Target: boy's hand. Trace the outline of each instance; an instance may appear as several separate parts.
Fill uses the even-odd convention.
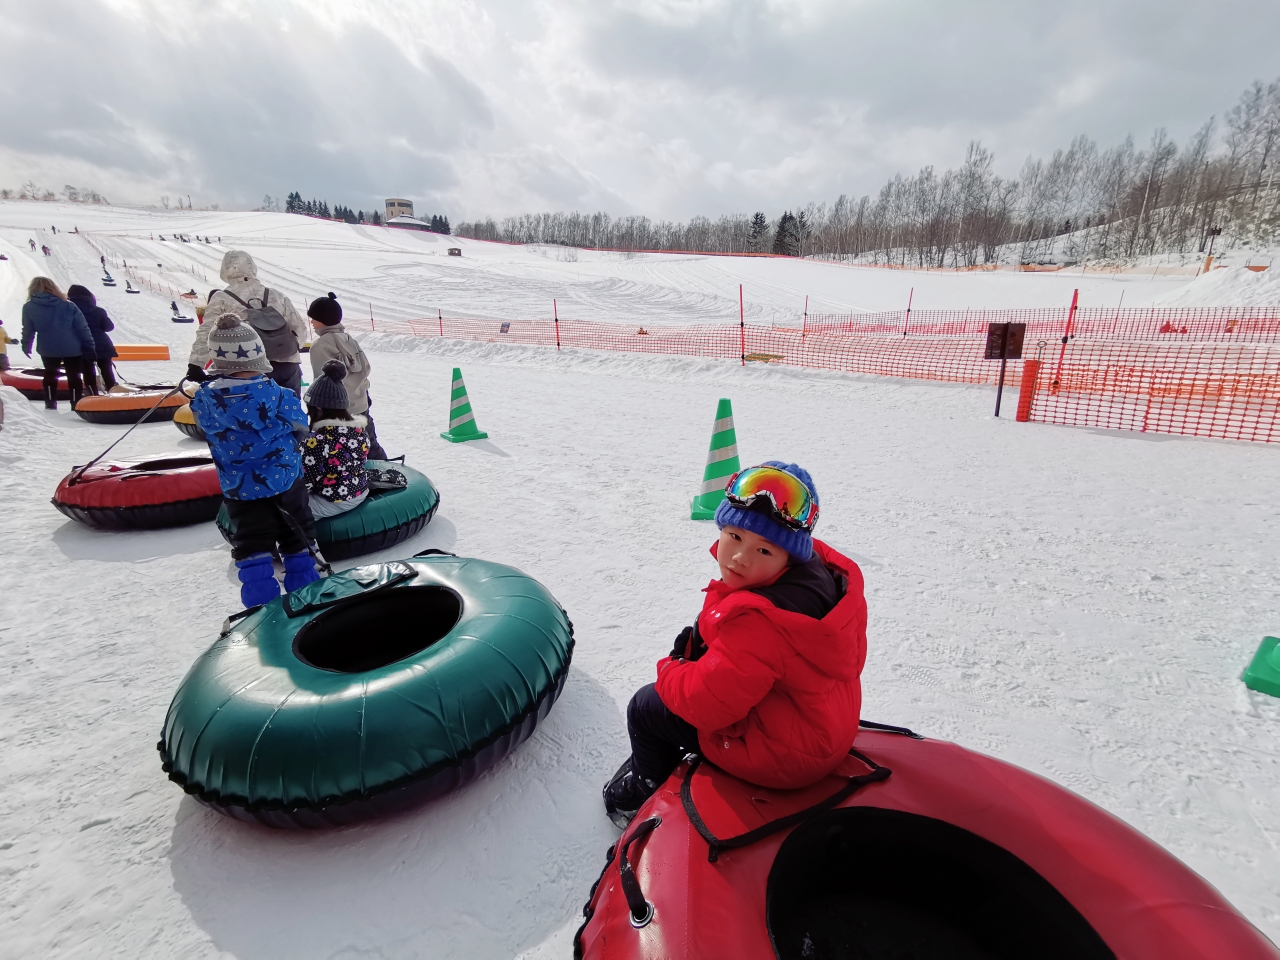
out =
[[[202,368],[196,364],[189,364],[185,378],[186,380],[197,383],[203,383],[207,378]]]
[[[686,626],[680,633],[675,640],[672,651],[670,655],[673,658],[685,658],[688,645],[693,633],[693,626]]]

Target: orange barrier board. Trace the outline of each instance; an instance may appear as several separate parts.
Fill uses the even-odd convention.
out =
[[[159,344],[116,344],[117,361],[147,361],[160,360],[167,361],[171,359],[169,346]]]

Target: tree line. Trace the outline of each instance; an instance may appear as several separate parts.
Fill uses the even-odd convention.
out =
[[[1013,261],[1025,263],[1124,262],[1156,254],[1203,253],[1213,237],[1221,235],[1221,246],[1260,247],[1280,241],[1280,181],[1274,176],[1280,142],[1280,78],[1268,85],[1257,80],[1220,122],[1212,117],[1180,147],[1160,128],[1142,149],[1131,138],[1105,151],[1084,135],[1046,159],[1028,158],[1016,179],[996,174],[993,154],[976,141],[970,144],[963,165],[940,173],[928,165],[912,176],[895,176],[874,195],[811,204],[771,220],[763,212],[694,218],[683,224],[637,216],[612,218],[607,214],[541,213],[458,224],[458,236],[523,243],[548,243],[600,249],[772,253],[901,265],[967,267]]]

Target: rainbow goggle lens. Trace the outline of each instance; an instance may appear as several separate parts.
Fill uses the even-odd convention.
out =
[[[768,466],[759,466],[742,470],[731,478],[725,491],[726,498],[732,505],[749,509],[762,501],[767,501],[771,508],[769,512],[776,520],[793,529],[812,531],[818,517],[818,505],[808,487],[795,476],[781,469]]]

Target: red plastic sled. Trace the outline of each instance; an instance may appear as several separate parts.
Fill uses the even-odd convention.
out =
[[[943,956],[957,960],[1278,960],[1280,952],[1209,884],[1154,842],[1085,799],[1020,768],[942,741],[864,730],[854,744],[867,763],[850,757],[838,774],[805,791],[784,792],[753,787],[705,764],[683,764],[640,811],[613,849],[584,911],[587,918],[575,939],[575,956],[594,960],[712,958],[750,960],[846,958],[912,960]],[[785,828],[737,848],[731,839],[782,820]],[[843,789],[856,791],[824,810],[810,810]]]

